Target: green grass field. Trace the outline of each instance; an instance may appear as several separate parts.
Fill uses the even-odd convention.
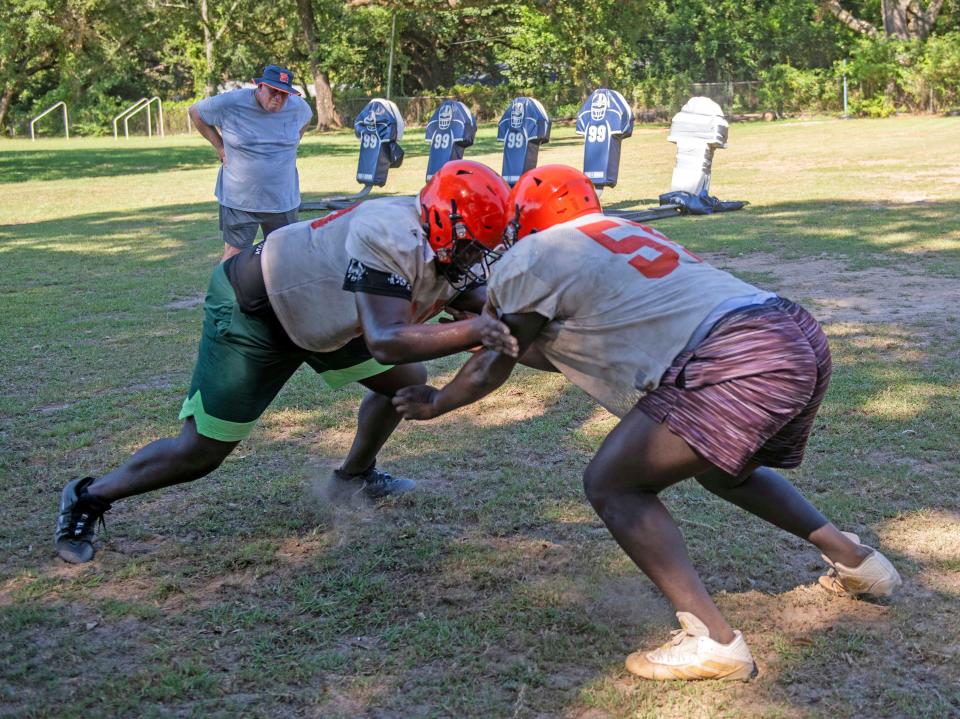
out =
[[[0,483],[6,515],[0,526],[0,716],[193,717],[846,717],[960,717],[960,161],[960,117],[733,125],[729,148],[716,154],[712,193],[751,201],[749,209],[731,215],[663,220],[656,227],[720,266],[805,304],[823,321],[835,354],[835,376],[803,467],[789,475],[840,528],[854,530],[898,564],[906,583],[900,596],[881,605],[831,597],[815,585],[823,566],[814,549],[685,483],[665,493],[710,592],[753,649],[762,673],[750,684],[645,683],[621,668],[626,653],[663,642],[675,624],[669,605],[620,551],[582,496],[580,472],[615,420],[560,377],[523,370],[484,402],[428,424],[404,424],[380,456],[381,467],[420,479],[420,492],[376,507],[335,507],[318,498],[317,488],[349,446],[360,388],[330,392],[306,369],[294,377],[254,433],[216,473],[198,482],[119,502],[109,514],[96,561],[80,567],[61,564],[52,551],[52,536],[60,488],[73,476],[103,472],[152,439],[174,433],[199,334],[202,294],[221,250],[214,203],[215,153],[199,138],[0,142],[0,398]],[[642,128],[625,142],[620,184],[602,197],[609,207],[646,204],[669,187],[674,151],[663,128]],[[355,191],[355,139],[347,133],[307,138],[300,149],[304,197]],[[404,167],[391,171],[386,193],[413,194],[422,182],[427,156],[420,132],[411,130]],[[540,162],[580,163],[581,145],[569,127],[558,127]],[[493,127],[485,127],[467,156],[500,168]],[[431,362],[431,381],[445,382],[465,358]]]

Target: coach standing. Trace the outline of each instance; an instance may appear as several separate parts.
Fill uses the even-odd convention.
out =
[[[297,221],[300,201],[298,172],[296,166],[297,147],[312,118],[312,110],[292,86],[293,75],[288,69],[269,64],[263,71],[263,76],[254,80],[256,89],[243,88],[198,101],[189,108],[189,114],[199,131],[217,151],[222,164],[218,175],[215,192],[220,205],[219,223],[224,243],[224,260],[253,244],[259,226],[265,237],[274,230]]]

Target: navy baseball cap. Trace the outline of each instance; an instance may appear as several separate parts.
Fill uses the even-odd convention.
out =
[[[275,65],[269,65],[264,68],[262,77],[254,78],[254,82],[258,85],[263,84],[280,91],[299,96],[302,94],[292,87],[294,77],[292,72],[285,68]]]

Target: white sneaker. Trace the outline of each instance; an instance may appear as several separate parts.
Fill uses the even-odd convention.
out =
[[[817,581],[821,586],[835,594],[854,597],[862,595],[868,595],[876,597],[888,597],[903,583],[900,575],[887,558],[878,551],[860,543],[858,535],[850,532],[842,532],[852,541],[872,550],[870,554],[857,567],[848,567],[842,564],[833,562],[825,555],[821,555],[830,567],[826,575],[821,576]]]
[[[746,681],[756,674],[756,665],[740,631],[735,630],[735,639],[728,644],[721,644],[711,639],[707,627],[693,614],[686,612],[677,612],[677,617],[683,629],[674,631],[672,639],[657,649],[649,652],[638,651],[629,655],[625,662],[626,669],[634,674],[645,678],[659,680],[688,680],[709,679]]]

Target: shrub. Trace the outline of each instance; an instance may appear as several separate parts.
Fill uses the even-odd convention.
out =
[[[778,114],[797,112],[830,110],[837,109],[841,104],[840,92],[836,81],[829,72],[821,69],[801,70],[786,64],[778,64],[760,73],[761,84],[758,93],[761,104],[768,109],[772,109]]]
[[[633,86],[632,99],[635,108],[642,110],[649,109],[665,110],[671,113],[679,110],[690,97],[691,78],[684,74],[679,73],[664,77],[656,77],[646,78]]]
[[[564,103],[554,108],[547,108],[548,115],[554,120],[572,120],[576,119],[579,110],[582,103]]]
[[[916,74],[922,81],[922,91],[927,97],[932,89],[938,105],[948,107],[960,104],[960,32],[953,32],[931,37],[927,41],[923,57],[916,69]]]
[[[477,84],[457,84],[446,90],[439,88],[436,94],[453,96],[468,106],[474,114],[478,121],[498,120],[513,98],[518,95],[514,88],[504,84],[493,86]]]
[[[874,97],[864,99],[857,97],[851,98],[849,105],[851,113],[857,115],[874,118],[883,118],[888,117],[897,111],[892,99],[884,95],[879,95]]]

